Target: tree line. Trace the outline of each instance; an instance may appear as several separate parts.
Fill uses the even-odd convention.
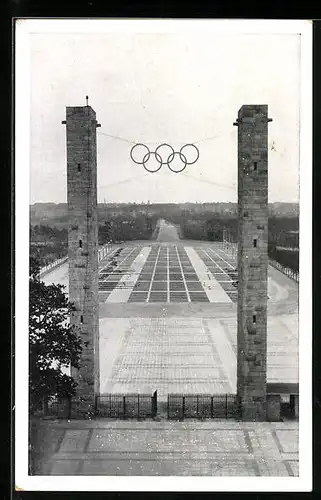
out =
[[[110,215],[106,213],[104,218],[100,219],[98,229],[98,239],[99,245],[110,243],[117,243],[134,240],[149,240],[154,236],[158,219],[164,219],[177,226],[181,239],[213,241],[222,241],[224,231],[228,232],[230,240],[236,242],[238,238],[238,220],[236,215],[228,213],[224,214],[217,213],[206,210],[195,213],[190,210],[176,206],[168,212],[165,207],[160,206],[157,211],[147,213],[132,209],[116,214]],[[270,215],[268,221],[269,257],[294,270],[298,270],[298,256],[285,249],[286,247],[291,248],[298,246],[299,216],[281,216]],[[42,267],[66,255],[68,251],[68,230],[40,224],[30,227],[31,254],[38,259]]]
[[[68,232],[67,228],[60,229],[56,227],[42,224],[30,225],[30,255],[39,262],[40,267],[43,267],[60,258],[64,257],[68,251]]]
[[[283,266],[298,272],[299,268],[299,252],[292,251],[293,247],[298,246],[299,216],[285,217],[270,216],[268,219],[268,253],[270,258],[278,262]],[[204,213],[202,218],[195,218],[181,219],[180,223],[181,233],[181,237],[185,239],[212,241],[223,241],[223,232],[227,231],[229,237],[232,242],[238,242],[238,221],[237,217],[208,216]],[[282,244],[282,248],[278,247]]]
[[[127,216],[122,215],[114,217],[110,217],[106,218],[103,224],[99,224],[98,231],[98,240],[100,246],[106,243],[115,243],[136,240],[149,240],[152,236],[155,230],[158,218],[141,214],[137,216],[132,216],[128,213]]]

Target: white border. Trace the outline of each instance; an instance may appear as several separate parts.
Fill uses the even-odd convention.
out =
[[[299,296],[299,373],[300,395],[299,447],[300,452],[300,476],[305,484],[312,484],[312,357],[312,181],[312,139],[313,135],[312,124],[312,73],[313,66],[312,61],[312,43],[313,37],[312,24],[309,28],[305,23],[305,28],[302,32],[301,39],[301,95],[300,118],[300,196],[299,200],[300,206],[300,254],[299,259],[300,273]],[[304,456],[301,452],[304,448]]]
[[[25,478],[28,470],[28,352],[28,329],[29,271],[29,193],[30,133],[30,79],[29,60],[30,52],[29,47],[28,24],[19,22],[16,26],[15,93],[15,221],[15,236],[16,240],[15,249],[15,263],[16,267],[15,278],[15,412],[15,457],[16,487],[23,484],[28,488]]]
[[[312,485],[312,273],[312,21],[222,20],[97,20],[69,19],[59,20],[23,19],[16,22],[16,60],[15,67],[16,89],[15,129],[16,175],[16,277],[15,296],[16,330],[19,334],[19,343],[16,337],[15,410],[15,483],[17,489],[30,490],[61,491],[201,491],[311,491]],[[224,477],[125,477],[79,476],[28,476],[28,376],[28,328],[28,259],[29,237],[29,208],[30,108],[30,33],[81,33],[146,32],[200,32],[257,34],[268,33],[273,34],[301,33],[302,46],[301,57],[300,173],[300,289],[299,293],[300,403],[299,437],[300,441],[300,478]]]

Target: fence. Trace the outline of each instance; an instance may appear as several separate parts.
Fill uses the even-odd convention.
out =
[[[46,274],[46,273],[59,266],[68,260],[68,256],[66,256],[59,259],[40,269],[39,276],[41,277]]]
[[[272,259],[269,259],[269,263],[274,267],[281,271],[284,274],[288,276],[297,282],[299,282],[299,272],[283,266],[283,265],[276,261]]]
[[[97,395],[92,405],[87,402],[68,398],[54,399],[43,405],[34,415],[42,417],[49,417],[59,419],[75,419],[101,417],[112,418],[144,418],[157,416],[157,390],[152,394],[103,394]]]
[[[281,272],[294,280],[294,281],[299,282],[299,272],[295,271],[290,268],[284,266],[278,262],[270,258],[269,259],[269,264],[281,271]],[[227,253],[229,253],[232,257],[236,257],[237,255],[237,244],[226,241],[222,241],[222,249]]]
[[[67,398],[58,400],[51,400],[37,410],[31,411],[30,415],[37,417],[42,417],[67,420],[74,419],[115,418],[120,419],[135,418],[140,419],[156,417],[158,408],[157,401],[157,390],[152,394],[101,394],[96,396],[92,403]],[[205,394],[168,394],[167,405],[167,419],[185,420],[185,418],[204,419],[208,418],[215,419],[228,419],[241,420],[241,409],[236,394],[219,394],[215,395]],[[282,401],[280,391],[267,393],[267,400],[264,404],[264,410],[268,421],[278,421],[283,418],[298,418],[298,394],[287,393],[289,401]],[[164,418],[163,411],[166,407],[161,406],[160,411]]]
[[[157,410],[157,390],[152,394],[102,394],[96,396],[95,409],[95,414],[100,417],[121,418],[143,418],[156,416]]]
[[[39,274],[40,277],[43,277],[45,274],[64,263],[68,261],[68,256],[63,256],[65,257],[60,258],[49,264],[48,265],[41,268]],[[111,252],[115,247],[116,246],[111,244],[107,244],[102,247],[98,249],[98,262],[99,262]]]
[[[201,394],[197,395],[169,394],[167,404],[168,419],[201,418],[216,418],[221,419],[232,418],[236,419],[240,418],[240,411],[236,395],[234,394],[223,394],[215,395]]]
[[[98,249],[98,262],[99,262],[107,256],[113,249],[118,247],[110,243],[109,243],[107,244]]]

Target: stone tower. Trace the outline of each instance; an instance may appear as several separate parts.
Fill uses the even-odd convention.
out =
[[[97,124],[95,111],[88,105],[81,107],[66,107],[66,120],[62,122],[66,125],[67,147],[67,192],[69,221],[68,238],[69,284],[69,300],[74,304],[76,309],[71,315],[71,323],[78,327],[83,341],[86,342],[81,357],[79,369],[72,369],[72,375],[78,384],[76,397],[82,400],[90,406],[94,401],[94,395],[99,392],[99,330],[98,287],[98,236],[97,213],[97,175],[96,130]]]
[[[245,105],[240,108],[236,124],[238,128],[238,269],[238,301],[237,324],[237,391],[243,420],[266,420],[266,383],[267,361],[267,308],[268,236],[268,120],[268,105]]]

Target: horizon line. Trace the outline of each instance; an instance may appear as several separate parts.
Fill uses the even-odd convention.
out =
[[[239,203],[236,201],[189,201],[173,202],[169,201],[165,202],[161,201],[150,201],[142,201],[138,202],[132,201],[98,201],[96,205],[120,204],[152,205],[159,204],[170,204],[174,205],[187,204],[237,204]],[[57,202],[51,201],[36,201],[32,203],[29,203],[29,206],[32,206],[36,204],[52,204],[56,205],[63,204],[67,205],[69,203],[66,201],[61,201]],[[274,201],[272,202],[268,202],[268,205],[273,204],[294,204],[299,205],[299,201]]]

